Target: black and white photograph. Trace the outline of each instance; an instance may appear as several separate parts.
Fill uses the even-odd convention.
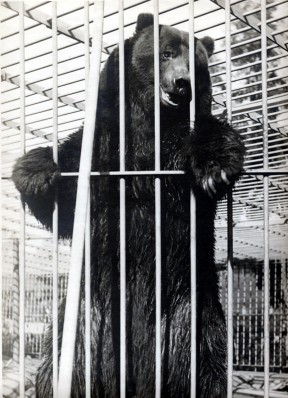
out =
[[[19,0],[0,2],[1,128],[0,259],[0,398],[288,398],[288,0]]]

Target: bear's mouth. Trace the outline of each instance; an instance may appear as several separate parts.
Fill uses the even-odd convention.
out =
[[[160,85],[161,97],[161,101],[165,103],[163,104],[168,104],[170,106],[174,107],[178,107],[180,102],[176,95],[170,94],[164,91]]]
[[[186,96],[176,94],[165,92],[161,86],[160,87],[160,98],[162,103],[167,106],[167,105],[171,107],[176,108],[187,102],[189,102],[191,99]]]

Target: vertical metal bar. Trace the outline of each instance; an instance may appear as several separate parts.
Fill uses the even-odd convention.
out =
[[[196,276],[196,213],[196,201],[192,191],[191,190],[190,199],[190,244],[191,278],[191,366],[191,383],[190,397],[195,398],[196,396],[197,384],[196,386],[197,364],[197,348],[196,344],[197,332],[197,299]]]
[[[2,266],[0,266],[0,397],[4,396],[3,395],[3,364],[2,366],[3,360],[3,350],[2,346],[3,342],[3,316],[2,318],[3,310],[3,301],[2,297],[3,287],[3,275]],[[0,149],[0,214],[2,214],[2,152]],[[0,217],[0,260],[2,264],[3,254],[3,246],[2,223],[2,217]],[[2,148],[2,129],[0,126],[0,148]],[[0,60],[0,69],[2,70],[1,68],[2,66]],[[2,52],[2,48],[1,47],[0,52]],[[1,27],[1,22],[0,24],[0,29]]]
[[[285,304],[284,297],[285,293],[284,292],[284,288],[286,288],[285,283],[284,285],[285,272],[284,274],[285,268],[285,263],[283,258],[282,256],[280,261],[281,271],[281,277],[280,290],[281,294],[280,311],[280,316],[279,323],[280,321],[279,330],[280,339],[279,346],[279,365],[282,366],[283,348],[282,350],[283,344],[284,328],[285,320],[284,315],[285,307],[284,302]]]
[[[159,0],[154,0],[154,60],[154,85],[155,107],[155,170],[159,172],[161,167],[160,162],[160,74],[159,51]]]
[[[91,398],[91,237],[91,231],[90,220],[91,216],[90,205],[90,199],[87,204],[87,214],[85,234],[85,393],[86,398]]]
[[[269,377],[270,355],[270,350],[269,316],[269,249],[269,176],[263,176],[264,187],[264,398],[269,398]],[[268,112],[267,103],[268,99],[267,92],[267,40],[266,29],[267,25],[266,20],[266,0],[261,0],[261,38],[262,82],[262,99],[263,121],[263,165],[264,169],[268,169]]]
[[[196,200],[194,194],[191,189],[190,196],[190,266],[191,268],[190,272],[191,282],[191,351],[190,368],[190,394],[191,398],[196,397],[196,393],[197,387],[196,383],[197,371],[197,348],[196,344],[197,332],[197,298],[196,275]],[[193,129],[195,121],[195,62],[194,39],[194,0],[189,0],[189,68],[191,85],[192,99],[190,103],[190,128]]]
[[[53,323],[53,397],[57,398],[58,382],[58,202],[56,197],[52,223],[53,227],[53,264],[52,268],[53,278],[53,297],[52,301]],[[58,163],[58,51],[57,28],[57,1],[51,2],[52,10],[52,53],[53,87],[52,93],[53,111],[53,158],[55,163]]]
[[[247,263],[245,263],[244,268],[243,285],[244,283],[243,294],[243,305],[242,309],[243,317],[243,324],[242,343],[242,350],[243,356],[242,354],[243,361],[243,365],[247,364],[246,363],[246,330],[247,310],[247,304],[246,306],[247,298],[247,272],[246,274],[247,267]]]
[[[120,182],[120,398],[126,398],[126,206],[125,183],[125,179],[121,177]],[[125,171],[125,58],[124,35],[124,0],[119,0],[119,129],[120,139],[119,143],[120,151],[120,171]]]
[[[255,357],[255,366],[259,364],[258,359],[258,340],[260,336],[259,337],[258,330],[258,316],[259,318],[258,309],[258,288],[259,284],[258,280],[259,280],[258,268],[258,264],[256,263],[255,271],[256,269],[255,276],[255,286],[256,284],[255,291],[255,339],[254,343]]]
[[[239,274],[239,267],[237,271],[238,276],[237,291],[237,321],[236,347],[236,364],[239,365],[240,351],[240,292],[239,279],[240,281]]]
[[[227,197],[227,232],[228,236],[227,243],[228,247],[227,264],[227,339],[227,398],[232,398],[233,390],[233,204],[232,189],[229,189]],[[232,102],[231,79],[231,28],[230,5],[230,0],[225,0],[225,35],[226,57],[226,105],[228,122],[231,123],[232,117]]]
[[[260,323],[261,331],[261,348],[263,342],[263,349],[264,347],[264,310],[265,312],[264,305],[264,297],[265,293],[262,288],[261,297],[261,319]],[[261,278],[262,286],[264,286],[264,268],[262,265],[261,272]],[[264,366],[264,348],[263,351],[261,349],[261,366]]]
[[[69,398],[71,390],[74,353],[76,336],[80,291],[82,262],[83,258],[85,227],[87,216],[87,208],[91,167],[93,144],[95,133],[95,126],[97,106],[100,71],[102,46],[102,38],[104,14],[104,0],[99,0],[94,2],[94,30],[90,71],[89,76],[89,86],[88,97],[86,105],[86,113],[82,145],[76,202],[71,255],[70,273],[69,278],[67,293],[62,346],[60,364],[58,396],[62,398]]]
[[[155,337],[155,398],[161,398],[161,182],[160,178],[155,178],[155,239],[156,261],[155,286],[156,312]],[[159,51],[159,0],[153,0],[154,12],[154,78],[155,122],[155,171],[160,171],[161,167],[160,156],[160,86]]]
[[[190,103],[190,124],[191,130],[194,126],[195,118],[195,91],[196,93],[195,86],[195,62],[194,39],[194,33],[195,29],[194,18],[194,2],[193,0],[189,0],[189,49],[190,47],[189,56],[189,65],[190,77],[191,85],[192,99]]]
[[[253,314],[252,305],[252,295],[253,289],[252,291],[253,274],[252,274],[250,266],[249,267],[249,302],[248,317],[249,321],[248,332],[248,364],[250,365],[252,364],[251,360],[252,344],[252,318]]]
[[[276,330],[277,324],[277,319],[278,315],[275,311],[277,303],[277,278],[277,269],[278,261],[277,263],[274,259],[273,264],[274,262],[274,298],[273,296],[274,301],[273,316],[272,314],[273,320],[273,335],[271,336],[273,343],[273,365],[277,365],[276,358],[276,348],[277,350],[276,341],[277,328]]]
[[[227,398],[232,398],[233,392],[233,300],[233,236],[233,208],[232,189],[229,189],[227,199],[227,217],[228,223],[227,227],[228,239],[227,272],[227,281],[228,279],[227,288],[227,352]]]
[[[0,397],[4,396],[3,395],[3,344],[3,316],[2,318],[3,310],[3,300],[2,296],[3,288],[3,269],[0,265]],[[2,181],[2,150],[0,150],[0,214],[2,214],[2,190],[3,186]],[[3,257],[3,242],[2,221],[2,217],[0,217],[0,258],[1,264]],[[2,123],[0,129],[0,148],[2,148]],[[0,43],[0,53],[2,53],[2,43]],[[2,72],[2,63],[0,58],[0,69]],[[0,31],[1,29],[1,20],[0,22]]]
[[[88,197],[85,236],[85,393],[86,398],[91,398],[91,220],[91,197],[89,193]],[[90,36],[89,13],[89,1],[84,0],[84,40],[85,62],[85,102],[86,102],[88,94],[90,63]]]
[[[15,362],[19,364],[19,309],[20,311],[19,304],[19,239],[14,239],[12,243],[13,257],[13,267],[12,290],[12,312],[11,317],[13,324],[13,334],[12,353],[12,357]]]
[[[287,292],[288,294],[287,287],[287,263],[288,263],[287,259],[282,258],[283,276],[283,328],[284,330],[287,320],[287,308],[285,304],[287,303]],[[283,362],[287,367],[287,360],[288,344],[288,338],[286,334],[282,334],[284,340],[282,344],[283,348],[283,356],[284,354]]]
[[[19,329],[19,392],[20,398],[24,398],[25,394],[25,231],[25,207],[21,206],[20,215],[21,224],[20,227],[19,254]],[[21,154],[25,154],[25,43],[24,38],[25,34],[24,17],[24,2],[19,2],[19,52],[20,60],[19,58],[20,74],[20,120],[21,142]]]

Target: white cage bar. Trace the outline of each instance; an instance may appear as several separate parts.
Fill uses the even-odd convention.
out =
[[[192,190],[191,189],[190,196],[190,250],[191,284],[191,335],[190,378],[190,394],[191,398],[196,397],[197,386],[196,382],[197,376],[197,341],[196,343],[197,335],[197,290],[196,255],[197,257],[196,248],[196,199]],[[191,86],[192,99],[190,103],[190,127],[193,128],[195,121],[195,98],[196,94],[195,85],[195,51],[189,51],[189,67]],[[194,48],[194,34],[195,30],[194,19],[194,0],[189,0],[189,49]]]
[[[126,398],[126,187],[125,178],[120,178],[120,398]],[[125,164],[125,61],[124,38],[124,0],[119,0],[119,105],[119,139],[120,171],[124,172],[126,167]]]
[[[25,235],[26,231],[25,224],[26,217],[25,216],[25,206],[21,207],[20,235],[19,248],[19,394],[20,398],[24,398],[25,394],[25,382],[24,384],[25,376],[25,239],[26,239]],[[25,33],[24,18],[24,3],[21,3],[19,9],[19,44],[20,56],[19,61],[20,73],[19,71],[20,79],[20,117],[21,139],[21,154],[24,154],[26,149],[25,140],[25,44],[24,37]]]
[[[95,7],[93,15],[94,19],[94,31],[89,80],[89,88],[87,102],[87,112],[88,116],[85,121],[82,145],[82,153],[86,154],[81,156],[77,192],[74,224],[73,231],[70,272],[67,293],[63,334],[59,374],[59,384],[58,395],[64,398],[69,398],[71,390],[73,365],[74,351],[76,336],[78,309],[80,293],[81,273],[84,244],[85,226],[87,218],[87,211],[93,144],[98,94],[102,40],[103,25],[104,1],[100,0],[95,2]]]
[[[229,189],[227,197],[227,298],[228,296],[227,305],[227,398],[232,398],[233,394],[233,203],[232,190]],[[231,27],[230,0],[225,0],[225,37],[226,57],[225,61],[226,71],[226,99],[227,119],[231,124],[232,120],[232,99],[231,66]]]
[[[0,315],[1,313],[0,320],[0,397],[4,396],[3,395],[3,365],[2,361],[3,357],[3,315],[2,317],[4,307],[3,304],[2,291],[3,293],[3,282],[4,274],[1,265],[0,270]],[[2,221],[2,216],[0,219],[0,259],[4,258],[3,257],[3,244]],[[2,169],[0,166],[0,213],[3,207],[2,196],[3,189],[2,178]],[[0,126],[0,148],[2,148],[2,123]],[[0,151],[0,165],[2,165],[2,151]],[[2,54],[2,46],[0,43],[0,51]],[[2,71],[2,65],[0,59],[0,68]],[[0,21],[0,31],[1,29],[1,19]]]
[[[155,262],[155,298],[156,302],[155,321],[155,398],[161,398],[161,317],[161,181],[159,177],[155,177],[155,182]],[[154,91],[155,135],[155,172],[160,171],[161,167],[160,158],[161,149],[160,145],[161,141],[160,136],[160,78],[159,51],[159,0],[153,0],[154,22]]]
[[[85,230],[85,388],[86,398],[91,398],[91,240],[90,236],[91,232],[91,214],[90,199],[91,201],[90,192],[90,186],[89,189],[87,208],[87,214]],[[89,83],[90,61],[90,39],[89,10],[89,3],[84,0],[84,35],[85,57],[85,103],[87,99]]]
[[[53,304],[53,380],[53,396],[57,398],[58,386],[58,263],[59,259],[58,252],[58,196],[56,192],[55,207],[53,213],[52,225],[53,237]],[[53,107],[53,159],[55,163],[58,163],[58,42],[57,38],[58,34],[57,27],[57,2],[51,2],[52,10],[52,43],[53,51],[52,49],[53,79],[53,91],[52,95]]]
[[[269,175],[263,177],[264,204],[263,202],[264,210],[264,398],[269,398],[269,383],[270,355],[270,323],[269,318],[270,304],[269,273]],[[262,121],[263,125],[263,165],[264,169],[269,169],[268,150],[268,120],[267,97],[267,35],[266,0],[261,0],[261,57],[262,65],[261,63],[262,71],[262,111],[263,117]]]

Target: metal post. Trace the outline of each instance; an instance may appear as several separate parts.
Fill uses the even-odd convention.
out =
[[[1,266],[0,268],[0,323],[0,397],[4,396],[3,395],[3,315],[2,317],[3,311],[3,300],[2,296],[3,288],[3,270]],[[2,221],[2,217],[0,217],[0,260],[2,263],[3,255],[3,244]],[[2,167],[0,167],[0,214],[2,214]],[[0,132],[0,148],[2,148],[2,125],[1,123]],[[2,166],[2,151],[0,151],[0,163]],[[1,58],[0,60],[0,69],[2,70]],[[0,51],[2,54],[2,49],[0,46]],[[1,29],[1,20],[0,22],[0,31]]]
[[[120,178],[120,398],[126,398],[126,205],[125,182],[125,178]],[[120,139],[119,143],[120,151],[120,171],[125,172],[125,78],[124,27],[124,0],[119,0],[119,105],[119,113]]]
[[[12,354],[13,360],[17,363],[19,363],[19,240],[13,238],[12,245],[13,266],[12,289],[12,311],[13,331]]]
[[[197,385],[196,381],[197,373],[197,319],[197,306],[196,261],[196,200],[194,194],[191,189],[190,196],[190,249],[191,283],[191,357],[190,364],[191,368],[190,393],[191,398],[195,398],[196,396]],[[190,0],[189,3],[189,62],[190,79],[191,83],[192,100],[190,103],[190,128],[193,129],[195,120],[195,62],[194,39],[194,1]]]
[[[228,219],[227,232],[228,236],[227,243],[228,247],[227,260],[227,335],[227,398],[232,398],[233,392],[233,204],[232,189],[229,189],[227,197],[227,221]],[[225,0],[225,35],[226,57],[226,100],[227,118],[230,124],[232,120],[232,96],[231,73],[231,25],[230,4],[230,0]]]
[[[20,398],[24,398],[25,394],[25,231],[25,207],[20,206],[20,225],[19,256],[19,392]],[[25,34],[24,17],[24,1],[19,4],[19,49],[20,85],[20,120],[21,142],[21,154],[25,154],[25,45],[24,38]]]
[[[53,234],[53,275],[53,298],[52,302],[53,324],[53,397],[57,398],[58,382],[58,206],[57,197],[56,197],[53,214],[52,226]],[[51,2],[52,8],[52,50],[53,90],[53,100],[52,98],[53,106],[53,158],[55,163],[58,163],[58,62],[57,19],[57,1]]]
[[[233,307],[234,303],[233,292],[233,204],[232,189],[229,189],[227,197],[227,231],[228,235],[227,244],[228,248],[227,259],[227,398],[232,398],[233,394]]]
[[[161,181],[159,177],[155,177],[155,241],[156,259],[155,282],[156,317],[155,332],[155,398],[161,398]],[[160,160],[160,80],[159,57],[159,0],[153,0],[154,12],[154,91],[155,123],[155,171],[157,172],[161,169]]]
[[[263,176],[264,190],[264,398],[269,398],[269,379],[270,357],[269,309],[270,305],[269,292],[270,291],[269,284],[269,176]],[[266,7],[266,0],[261,0],[261,47],[262,81],[262,98],[263,120],[263,165],[264,169],[268,169],[269,164],[268,159],[268,114],[267,103],[268,99],[267,92],[267,40]]]
[[[91,398],[91,223],[91,205],[90,186],[89,191],[87,207],[87,212],[85,236],[85,393],[86,398]],[[89,2],[84,0],[84,36],[85,58],[85,102],[87,101],[89,82],[90,60],[90,36],[89,13]]]
[[[101,58],[103,25],[104,15],[104,0],[96,0],[94,4],[94,31],[89,79],[89,86],[88,97],[86,107],[86,114],[83,137],[77,193],[72,243],[70,272],[67,293],[62,346],[60,363],[58,395],[62,398],[69,398],[70,396],[72,382],[73,362],[76,336],[80,291],[85,229],[87,214],[87,209],[93,145],[97,106]]]

